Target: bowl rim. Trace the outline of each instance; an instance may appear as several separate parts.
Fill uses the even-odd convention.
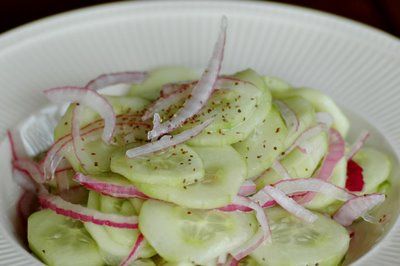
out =
[[[90,23],[93,19],[108,18],[112,19],[117,12],[128,12],[133,9],[141,9],[148,13],[153,13],[152,9],[163,7],[162,11],[165,12],[165,7],[170,11],[177,9],[181,10],[196,7],[201,8],[207,12],[215,12],[214,8],[220,10],[224,7],[234,8],[238,9],[237,14],[249,12],[254,12],[258,14],[272,11],[277,12],[279,16],[286,15],[290,15],[294,19],[300,19],[303,24],[311,24],[317,21],[322,23],[312,26],[322,29],[326,29],[329,24],[335,27],[329,31],[332,33],[345,35],[347,38],[356,39],[361,42],[368,42],[368,45],[381,55],[400,60],[400,39],[395,36],[374,27],[340,16],[308,8],[288,4],[267,2],[249,1],[229,1],[223,0],[213,1],[211,0],[186,2],[177,0],[171,1],[154,0],[150,1],[119,2],[108,3],[87,7],[69,11],[50,16],[31,22],[25,24],[0,34],[0,57],[8,53],[10,49],[14,49],[21,45],[26,45],[27,42],[34,41],[41,37],[75,26],[80,23]],[[26,261],[30,260],[33,264],[33,257],[28,253],[16,242],[12,241],[4,231],[4,227],[0,226],[0,250],[12,250],[21,254]],[[389,235],[395,231],[400,231],[400,219],[398,216],[393,226],[383,238],[366,253],[357,260],[355,264],[366,265],[371,254],[388,247],[382,247],[383,243],[386,243]],[[378,39],[381,43],[375,42],[369,42],[375,38]],[[383,42],[388,46],[383,49],[381,44]],[[399,156],[400,150],[393,150]],[[310,21],[305,21],[306,17]],[[10,243],[5,243],[7,239]]]

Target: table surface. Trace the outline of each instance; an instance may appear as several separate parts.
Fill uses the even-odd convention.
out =
[[[274,2],[282,2],[316,9],[332,13],[353,19],[370,25],[374,27],[379,28],[400,38],[400,0],[282,0]],[[29,0],[1,0],[0,7],[0,33],[34,20],[62,12],[98,4],[110,2],[115,2],[115,0]]]

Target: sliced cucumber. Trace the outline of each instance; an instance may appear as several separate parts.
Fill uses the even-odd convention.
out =
[[[104,96],[109,102],[113,106],[114,112],[118,115],[128,113],[134,113],[139,112],[147,106],[149,102],[146,100],[137,97],[121,96]],[[54,137],[56,141],[60,138],[71,133],[71,123],[73,110],[76,106],[75,104],[71,104],[59,122],[55,129],[54,133]],[[80,113],[80,126],[82,127],[100,118],[98,114],[90,108],[84,107]]]
[[[118,126],[118,131],[113,138],[116,145],[109,145],[103,142],[99,134],[99,138],[95,140],[83,137],[82,140],[82,150],[79,152],[83,154],[83,160],[79,161],[75,152],[74,149],[66,149],[63,154],[75,171],[90,174],[96,174],[108,172],[110,171],[110,163],[112,154],[122,147],[132,148],[138,145],[142,145],[142,140],[146,138],[146,128],[136,126],[132,124],[122,126]],[[130,137],[127,139],[124,137]]]
[[[246,257],[239,262],[239,266],[258,266],[260,265],[256,260],[255,261],[252,257],[248,256]]]
[[[203,264],[215,258],[221,254],[226,253],[248,240],[257,230],[257,223],[253,214],[249,213],[231,212],[223,212],[215,210],[198,210],[183,208],[179,206],[163,202],[152,200],[148,200],[143,205],[139,218],[139,222],[140,230],[159,255],[168,261],[175,262],[180,261],[189,262],[193,262],[197,264]]]
[[[387,195],[391,187],[391,186],[390,182],[386,181],[384,182],[378,186],[377,192],[380,193],[385,194]]]
[[[192,147],[203,161],[205,169],[205,176],[203,180],[191,185],[184,185],[177,187],[162,185],[154,185],[136,182],[133,182],[140,191],[153,198],[175,203],[181,206],[192,208],[207,209],[222,207],[232,202],[232,200],[237,194],[247,172],[245,163],[239,154],[230,146],[225,146],[221,147]]]
[[[146,156],[142,156],[130,159],[125,156],[126,150],[124,149],[114,153],[111,159],[111,170],[124,176],[129,180],[149,184],[153,184],[175,186],[182,186],[189,185],[202,180],[204,177],[204,170],[203,163],[198,154],[186,145],[182,144],[163,151]]]
[[[258,88],[266,93],[266,97],[270,99],[271,99],[271,95],[264,81],[265,81],[262,76],[260,76],[257,72],[252,69],[247,69],[245,70],[234,74],[234,77],[239,79],[242,80],[250,82],[256,86]]]
[[[192,70],[184,67],[168,66],[170,67],[165,67],[157,68],[149,72],[149,76],[143,83],[139,84],[134,84],[131,89],[130,95],[141,97],[150,100],[154,100],[160,96],[160,91],[163,85],[174,82],[186,81],[198,79],[198,75]]]
[[[391,163],[389,157],[385,154],[375,149],[371,148],[363,148],[354,156],[353,160],[359,164],[363,169],[364,187],[360,194],[365,194],[377,192],[379,185],[388,179],[391,171]]]
[[[299,121],[299,126],[297,131],[290,133],[286,139],[286,143],[285,144],[286,148],[290,146],[304,131],[312,126],[316,123],[316,117],[314,109],[310,102],[301,97],[293,96],[295,97],[289,97],[281,100],[294,112]]]
[[[31,215],[28,220],[28,240],[30,249],[47,265],[68,266],[76,266],[103,265],[104,263],[100,255],[96,244],[85,229],[80,221],[70,219],[57,214],[50,210],[42,210]]]
[[[350,126],[350,123],[348,119],[345,115],[332,99],[328,96],[320,91],[308,88],[300,88],[294,89],[281,91],[277,91],[273,92],[273,96],[277,98],[284,98],[290,96],[300,96],[306,99],[312,103],[315,108],[317,112],[326,112],[331,114],[334,119],[333,127],[339,131],[342,136],[346,136]]]
[[[349,246],[349,235],[345,228],[338,224],[333,220],[317,213],[318,219],[313,223],[306,223],[302,221],[278,207],[266,209],[266,213],[269,219],[272,236],[272,243],[267,243],[257,248],[251,255],[260,265],[287,266],[302,266],[309,265],[330,266],[339,265]]]
[[[265,120],[255,128],[253,132],[243,141],[234,144],[233,146],[242,156],[246,160],[248,171],[247,179],[257,176],[272,165],[273,161],[278,157],[285,148],[285,141],[288,133],[284,122],[276,108],[273,106]]]
[[[337,186],[341,187],[345,187],[347,176],[346,174],[347,162],[345,158],[344,158],[339,161],[337,165],[336,165],[331,177],[330,182]],[[321,194],[317,193],[313,199],[313,200],[309,202],[304,206],[309,209],[319,211],[324,211],[328,205],[330,205],[336,201],[334,198]]]
[[[97,243],[100,249],[100,251],[105,262],[109,265],[118,265],[130,252],[134,243],[138,237],[139,231],[137,230],[115,228],[97,225],[90,223],[85,223],[86,229]],[[113,213],[123,215],[137,215],[136,210],[129,200],[119,199],[101,195],[95,192],[90,191],[87,207],[107,213]],[[148,258],[154,255],[155,251],[150,246],[146,245],[141,250],[139,256],[141,258]]]
[[[248,136],[253,128],[264,119],[268,112],[270,107],[270,102],[263,91],[251,84],[252,83],[231,81],[226,83],[223,88],[228,87],[228,89],[222,89],[215,91],[205,107],[192,119],[191,119],[181,128],[177,131],[184,131],[202,122],[211,117],[215,120],[199,135],[188,141],[188,144],[200,146],[218,146],[231,144],[244,139]],[[169,117],[177,111],[170,108],[169,113],[161,114],[164,119]],[[183,102],[175,107],[178,108]]]
[[[273,96],[280,93],[285,92],[293,88],[292,87],[292,86],[283,80],[279,78],[276,77],[264,76],[264,81],[266,85],[271,92]]]
[[[328,142],[328,138],[326,133],[322,132],[317,136],[308,140],[311,150],[309,154],[305,154],[296,148],[288,154],[281,160],[281,164],[285,167],[291,177],[296,178],[306,178],[311,177],[314,172],[318,166],[321,160],[327,152]],[[284,178],[284,177],[279,175],[276,171],[271,168],[269,168],[265,173],[256,180],[257,187],[261,188],[268,184],[272,184]]]

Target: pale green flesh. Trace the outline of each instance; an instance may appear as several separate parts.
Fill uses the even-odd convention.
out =
[[[238,193],[240,186],[244,180],[247,172],[245,163],[239,154],[231,146],[224,146],[222,147],[193,147],[194,151],[198,154],[203,161],[205,172],[205,176],[203,180],[191,185],[184,185],[177,187],[162,185],[153,185],[137,182],[133,182],[142,192],[151,197],[170,202],[186,207],[192,208],[207,209],[222,207],[232,202],[233,197]]]
[[[160,92],[163,85],[166,84],[175,82],[188,81],[194,80],[199,78],[195,71],[184,67],[170,67],[163,67],[157,68],[149,72],[149,76],[143,83],[139,84],[134,84],[131,88],[130,95],[150,100],[155,100],[160,96]]]
[[[118,265],[128,255],[131,250],[133,245],[136,240],[139,233],[138,230],[115,228],[104,226],[96,225],[92,223],[85,223],[85,227],[96,242],[99,247],[102,256],[105,262],[111,265]],[[106,213],[111,213],[123,215],[138,215],[134,207],[129,200],[119,199],[100,195],[93,191],[89,193],[88,208],[99,210]],[[150,246],[146,245],[140,252],[139,257],[146,258],[153,256],[155,252]]]
[[[147,200],[143,206],[139,218],[139,223],[140,229],[146,238],[160,256],[162,256],[165,260],[174,262],[179,261],[200,263],[201,264],[211,260],[221,254],[226,253],[245,242],[254,234],[257,229],[257,223],[253,214],[249,213],[223,212],[215,210],[197,210],[184,208],[171,204],[153,200]]]
[[[137,97],[121,96],[104,96],[109,102],[113,107],[115,114],[117,115],[129,113],[133,114],[138,113],[144,109],[149,103],[148,101]],[[71,133],[71,123],[73,110],[76,105],[75,104],[71,104],[59,122],[55,129],[54,134],[55,141],[62,137]],[[83,109],[80,113],[80,126],[82,127],[101,118],[94,110],[87,107],[83,107]]]
[[[278,207],[266,209],[266,213],[269,219],[272,237],[272,243],[267,243],[257,248],[251,255],[260,265],[277,266],[300,266],[309,265],[332,266],[338,265],[347,251],[350,239],[347,230],[333,220],[317,213],[318,219],[312,224],[302,221]]]
[[[255,128],[253,132],[244,140],[233,145],[233,146],[242,156],[246,160],[248,171],[247,178],[255,177],[262,173],[264,170],[269,168],[277,157],[285,150],[285,140],[288,132],[285,124],[279,113],[274,106],[272,108],[265,120]]]
[[[326,112],[332,115],[334,119],[333,127],[339,131],[343,137],[346,137],[348,131],[350,126],[350,123],[348,119],[345,115],[331,98],[320,91],[308,88],[299,88],[297,89],[279,90],[273,91],[273,96],[276,98],[285,98],[291,96],[300,96],[310,101],[318,112]]]
[[[391,171],[391,163],[389,157],[385,154],[375,149],[369,148],[363,148],[357,152],[353,159],[356,162],[363,168],[363,173],[364,187],[360,194],[374,193],[377,192],[379,185],[388,179]]]
[[[87,232],[80,221],[70,219],[60,215],[56,214],[52,211],[48,210],[42,210],[31,215],[28,220],[28,240],[30,249],[44,262],[48,265],[67,266],[92,266],[103,265],[103,261],[101,257],[96,243]]]
[[[327,134],[324,131],[315,137],[307,141],[307,142],[311,143],[312,147],[311,152],[308,154],[303,153],[297,148],[292,151],[288,154],[280,161],[287,171],[292,178],[307,178],[311,177],[322,159],[327,152],[328,142]],[[273,184],[285,177],[279,175],[276,171],[270,168],[261,176],[256,181],[257,186],[259,189],[268,184]]]
[[[146,156],[141,156],[130,159],[125,156],[126,150],[122,150],[113,154],[111,161],[111,170],[124,176],[128,179],[135,182],[139,182],[147,184],[178,186],[186,186],[201,181],[204,177],[204,170],[203,163],[198,154],[191,148],[183,144]]]

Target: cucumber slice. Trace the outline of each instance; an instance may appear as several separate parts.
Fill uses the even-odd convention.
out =
[[[288,135],[286,139],[285,148],[287,148],[306,130],[312,126],[316,123],[316,117],[314,109],[310,102],[301,97],[293,96],[294,97],[289,97],[282,100],[290,109],[294,111],[299,121],[299,127],[297,131],[292,133]]]
[[[292,86],[285,81],[277,77],[265,76],[264,77],[264,81],[266,85],[271,92],[273,96],[280,93],[285,92],[293,88],[292,87]]]
[[[165,67],[157,68],[149,72],[149,76],[143,83],[139,84],[134,84],[131,88],[130,95],[136,96],[144,98],[150,100],[154,100],[160,96],[160,91],[163,85],[169,83],[199,79],[195,71],[184,67],[174,66],[175,67],[168,66],[170,67]]]
[[[345,228],[338,224],[333,220],[317,213],[318,219],[312,224],[303,222],[279,207],[276,207],[265,210],[269,219],[272,236],[272,243],[267,243],[257,248],[250,256],[261,265],[288,266],[297,266],[312,265],[327,266],[339,265],[348,248],[350,239],[348,233]]]
[[[240,187],[243,182],[247,172],[245,163],[239,154],[230,146],[225,146],[221,147],[193,147],[194,151],[198,154],[203,161],[205,172],[204,179],[192,185],[184,185],[177,187],[162,185],[154,185],[136,182],[133,182],[140,191],[153,198],[175,203],[181,206],[190,208],[207,209],[222,207],[232,202],[233,197],[237,195]]]
[[[255,109],[251,114],[243,118],[242,117],[242,122],[230,128],[221,129],[211,131],[207,129],[202,133],[187,142],[191,145],[202,146],[221,146],[236,143],[240,141],[245,139],[254,129],[258,125],[264,120],[270,110],[271,104],[270,98],[265,95],[268,95],[264,93],[258,98],[250,97],[256,99]]]
[[[330,97],[318,90],[307,88],[297,88],[299,89],[294,89],[282,91],[277,91],[273,92],[273,96],[277,98],[284,98],[290,96],[300,96],[306,99],[312,103],[315,108],[316,112],[326,112],[331,114],[334,119],[333,127],[339,131],[344,138],[346,136],[350,126],[350,123],[348,119],[342,111]]]
[[[33,213],[28,220],[28,240],[30,249],[47,265],[68,266],[76,266],[103,265],[104,263],[100,255],[96,244],[87,232],[80,221],[70,219],[60,215],[56,214],[52,211],[48,210],[44,210]]]
[[[346,173],[347,169],[347,162],[345,158],[342,158],[335,167],[330,182],[337,186],[341,187],[345,187],[347,177]],[[329,204],[330,205],[336,201],[334,198],[318,193],[317,193],[313,199],[313,200],[309,202],[304,206],[309,209],[323,212],[326,208]]]
[[[130,266],[156,266],[156,264],[150,259],[138,259],[140,260],[136,260],[132,262],[131,262]]]
[[[130,252],[134,243],[138,237],[139,231],[137,230],[115,228],[97,225],[90,223],[85,223],[85,227],[96,242],[100,249],[100,252],[107,265],[118,265]],[[137,215],[136,210],[129,200],[119,199],[101,195],[93,191],[90,191],[87,207],[107,213],[113,213],[123,215]],[[148,258],[154,255],[155,251],[148,245],[145,245],[141,250],[139,256],[141,258]]]
[[[239,79],[242,80],[250,82],[256,86],[258,88],[267,94],[266,97],[270,99],[271,99],[271,95],[270,92],[267,87],[262,76],[260,76],[257,72],[252,69],[247,69],[245,70],[234,74],[234,77]]]
[[[285,168],[288,172],[291,177],[296,178],[306,178],[311,177],[314,172],[318,166],[321,160],[327,152],[328,144],[328,138],[326,133],[323,132],[308,141],[312,151],[308,154],[303,153],[297,148],[292,151],[287,155],[280,161]],[[269,168],[263,175],[259,177],[256,181],[257,188],[261,189],[263,187],[268,184],[272,184],[284,178],[271,168]]]
[[[181,261],[188,262],[193,262],[197,264],[203,264],[215,258],[219,255],[228,252],[248,240],[257,230],[257,222],[254,215],[250,213],[230,212],[223,212],[216,210],[198,210],[183,208],[179,206],[163,202],[152,200],[148,200],[143,205],[139,218],[139,226],[141,231],[148,241],[154,248],[158,254],[168,261],[175,262]]]
[[[384,182],[378,186],[377,193],[387,194],[385,195],[387,195],[391,187],[391,186],[390,182],[386,181]]]
[[[239,262],[239,266],[258,266],[260,265],[256,260],[255,261],[252,257],[248,256],[246,257]]]
[[[124,149],[113,154],[111,158],[111,170],[124,176],[129,180],[149,184],[153,184],[175,186],[189,185],[202,180],[204,177],[204,170],[203,163],[197,153],[187,146],[182,144],[163,151],[146,156],[142,156],[130,159],[125,156],[126,150]]]
[[[103,142],[100,138],[96,140],[90,140],[90,138],[83,138],[82,145],[83,149],[81,152],[85,153],[83,164],[79,161],[73,149],[67,149],[63,154],[75,171],[90,174],[96,174],[108,172],[110,171],[110,166],[112,154],[122,147],[126,146],[130,148],[142,144],[142,140],[146,139],[146,128],[136,126],[132,124],[133,125],[119,126],[119,128],[121,133],[115,134],[114,139],[117,145],[109,145]],[[127,135],[129,137],[131,134],[135,136],[134,142],[127,144],[124,139]]]
[[[391,161],[387,155],[375,149],[371,148],[362,148],[352,159],[359,164],[363,169],[364,189],[359,193],[363,194],[367,194],[377,192],[379,185],[388,179],[391,171]]]
[[[149,102],[146,100],[137,97],[121,96],[104,96],[109,102],[113,106],[114,112],[118,115],[128,113],[134,113],[139,112],[147,106]],[[62,137],[71,133],[71,125],[73,109],[75,108],[76,104],[71,104],[68,108],[66,112],[60,120],[54,131],[54,137],[55,141]],[[100,117],[96,112],[89,108],[85,107],[81,110],[80,122],[80,126],[82,127],[100,118]]]
[[[242,156],[246,160],[248,171],[247,178],[251,178],[257,176],[272,165],[273,161],[278,157],[285,148],[285,141],[288,133],[284,122],[276,108],[273,106],[265,120],[255,128],[253,132],[243,141],[234,144],[233,146]]]

